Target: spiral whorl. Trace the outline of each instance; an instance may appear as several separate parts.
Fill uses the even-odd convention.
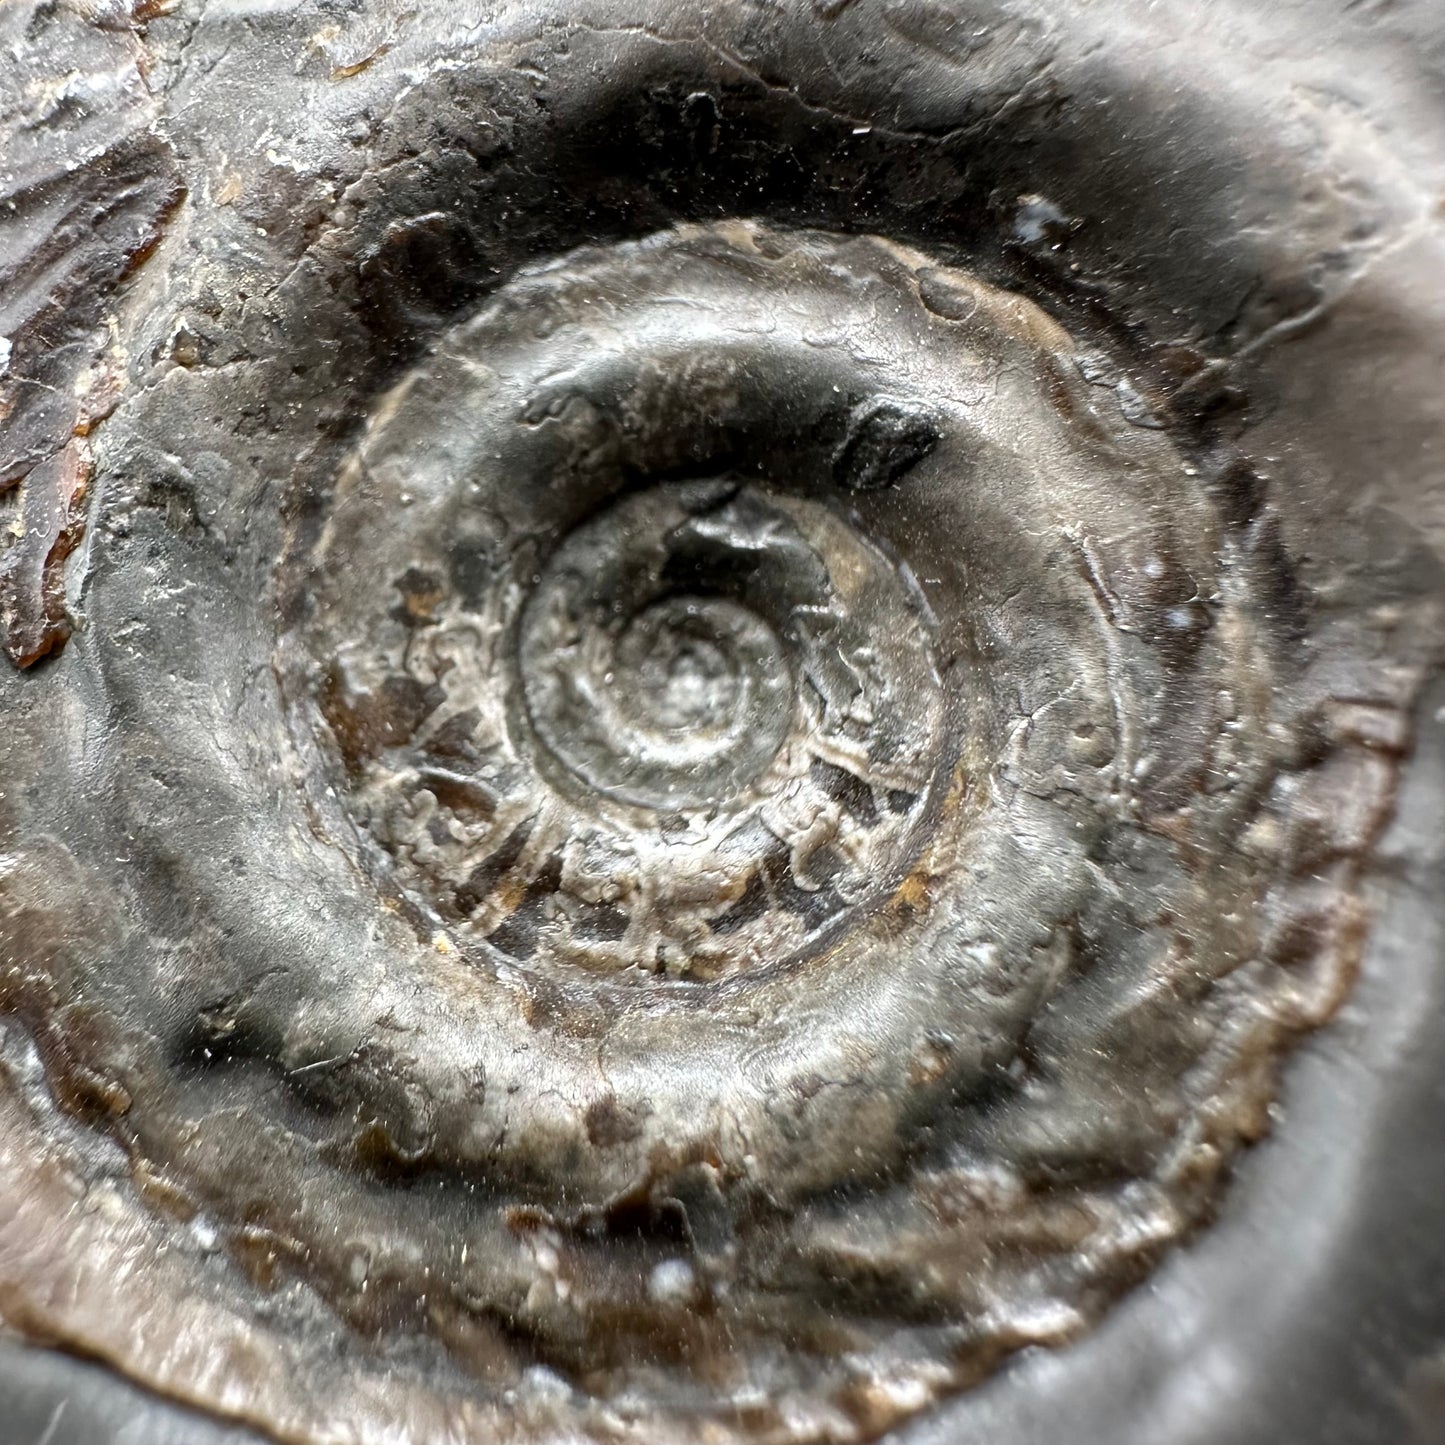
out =
[[[0,1314],[20,1298],[29,1328],[293,1441],[626,1441],[633,1445],[809,1445],[870,1439],[980,1379],[1017,1348],[1071,1341],[1215,1208],[1233,1156],[1266,1128],[1277,1057],[1340,1002],[1361,933],[1357,875],[1388,809],[1413,671],[1373,666],[1377,643],[1317,617],[1264,480],[1238,455],[1231,371],[1173,337],[1186,318],[1237,314],[1225,272],[1253,297],[1257,272],[1192,232],[1211,188],[1133,140],[1134,112],[1092,105],[1064,145],[1035,41],[965,43],[925,6],[714,6],[670,36],[609,0],[587,24],[498,7],[409,8],[371,53],[310,75],[347,37],[330,22],[283,52],[330,151],[303,191],[292,152],[274,148],[268,206],[225,183],[156,259],[184,322],[131,348],[145,376],[95,447],[97,509],[83,586],[87,625],[32,678],[37,767],[0,796],[19,841],[0,856],[0,1063],[24,1117],[0,1110],[0,1204],[22,1165],[27,1202],[0,1241]],[[184,1314],[148,1330],[113,1295],[53,1284],[84,1260],[93,1279],[137,1278]],[[1106,173],[1129,202],[1092,233],[1043,194]],[[1404,657],[1412,611],[1380,602],[1369,622]],[[1258,172],[1252,147],[1206,173],[1221,187]],[[1092,41],[1069,62],[1098,85]]]

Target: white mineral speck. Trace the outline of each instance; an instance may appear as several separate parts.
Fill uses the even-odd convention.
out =
[[[689,1302],[695,1297],[697,1282],[693,1268],[686,1260],[674,1258],[662,1261],[653,1268],[649,1277],[648,1290],[650,1298],[656,1302],[666,1304],[680,1304]]]

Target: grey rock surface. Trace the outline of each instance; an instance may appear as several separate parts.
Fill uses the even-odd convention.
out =
[[[0,1353],[1,1439],[108,1440],[601,1438],[1429,1445],[1445,1438],[1445,1150],[1440,1149],[1445,607],[1445,27],[1428,4],[751,4],[12,4],[0,8],[0,597],[6,647],[0,853]]]

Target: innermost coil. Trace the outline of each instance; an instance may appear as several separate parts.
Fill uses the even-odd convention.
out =
[[[630,615],[590,590],[564,559],[574,548],[565,546],[524,617],[523,664],[524,695],[532,725],[551,752],[587,785],[618,800],[662,810],[723,804],[741,792],[768,766],[789,730],[793,696],[791,673],[779,639],[770,626],[738,601],[719,596],[668,595]]]

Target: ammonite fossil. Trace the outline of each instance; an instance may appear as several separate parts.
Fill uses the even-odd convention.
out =
[[[13,156],[0,483],[15,522],[0,568],[9,667],[0,854],[0,1317],[17,1332],[96,1358],[150,1389],[289,1441],[846,1442],[919,1427],[1030,1346],[1071,1344],[1219,1210],[1240,1149],[1269,1132],[1283,1056],[1347,998],[1378,906],[1369,860],[1390,817],[1440,640],[1439,554],[1401,522],[1441,463],[1422,372],[1383,376],[1393,435],[1365,434],[1336,370],[1387,349],[1386,328],[1349,340],[1376,278],[1418,269],[1417,305],[1439,307],[1439,212],[1412,147],[1274,62],[1228,84],[1228,9],[896,3],[671,7],[606,2],[581,13],[538,5],[9,7],[0,20],[25,99],[3,118]],[[1184,37],[1193,51],[1120,81],[1110,62]],[[1287,113],[1273,150],[1251,141]]]

